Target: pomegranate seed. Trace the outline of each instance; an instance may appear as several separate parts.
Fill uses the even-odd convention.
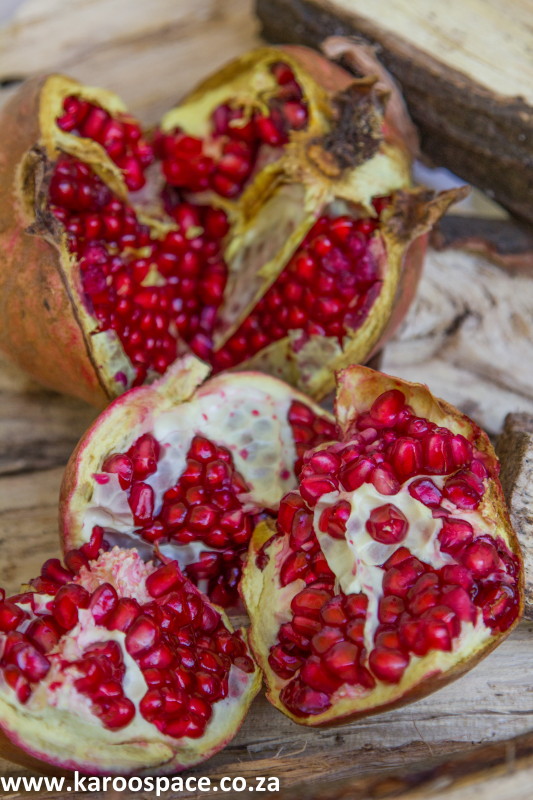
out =
[[[118,601],[118,596],[116,591],[113,586],[108,583],[104,583],[97,588],[92,595],[88,605],[91,611],[94,619],[97,624],[104,624],[106,618],[111,611],[115,608]]]
[[[330,673],[324,666],[319,658],[315,656],[310,656],[300,670],[300,677],[301,681],[317,691],[330,694],[336,691],[342,684],[342,680]]]
[[[352,642],[343,641],[336,644],[324,654],[323,660],[327,667],[336,677],[349,684],[356,684],[359,680],[358,668],[359,648]]]
[[[381,647],[377,647],[371,651],[369,658],[369,663],[373,673],[381,680],[388,683],[398,683],[401,679],[404,672],[409,662],[409,657],[400,651],[387,649]]]
[[[131,625],[128,629],[125,641],[126,648],[132,657],[138,655],[152,648],[157,642],[159,635],[159,631],[156,622],[146,615],[140,615]]]
[[[480,538],[471,542],[460,555],[460,559],[462,563],[472,574],[476,578],[481,578],[487,576],[499,567],[499,560],[497,552],[493,544]]]
[[[376,426],[383,427],[392,427],[395,423],[399,413],[405,406],[405,397],[401,391],[394,389],[381,394],[373,403],[370,410],[370,414]]]
[[[384,544],[397,544],[406,537],[408,529],[408,521],[404,514],[395,506],[391,503],[373,509],[366,523],[366,529],[373,539]]]
[[[117,474],[121,488],[126,490],[131,485],[133,470],[131,459],[125,454],[113,454],[106,459],[102,466],[102,471],[104,472]]]
[[[438,535],[441,551],[456,556],[467,545],[472,541],[474,532],[472,526],[466,520],[452,519],[443,520],[442,528]]]
[[[27,613],[16,605],[8,600],[7,600],[0,603],[0,631],[6,633],[16,629],[23,620],[28,618]]]
[[[160,597],[176,587],[177,584],[182,582],[183,578],[177,562],[173,561],[158,569],[146,578],[146,586],[147,590],[152,597]]]

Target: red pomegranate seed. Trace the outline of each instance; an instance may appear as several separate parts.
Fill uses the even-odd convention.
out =
[[[133,484],[128,500],[129,505],[132,511],[135,523],[141,525],[148,522],[152,518],[154,507],[154,502],[155,498],[153,488],[148,484],[141,482]]]
[[[342,626],[349,620],[343,608],[343,598],[341,595],[337,595],[324,604],[320,611],[320,617],[326,625]]]
[[[435,509],[439,507],[443,497],[442,493],[434,483],[429,479],[421,478],[415,480],[410,483],[408,489],[411,496],[430,508]]]
[[[441,551],[455,556],[467,545],[473,540],[474,531],[471,525],[466,520],[452,519],[443,520],[442,528],[438,535]]]
[[[157,643],[159,636],[159,631],[156,621],[145,615],[140,615],[131,625],[128,629],[125,641],[126,648],[132,657],[138,655],[152,648]]]
[[[462,563],[472,574],[476,578],[482,578],[487,576],[499,567],[499,559],[496,549],[492,543],[479,538],[471,542],[460,555],[460,559]]]
[[[390,463],[396,475],[401,482],[420,472],[422,464],[422,448],[420,442],[413,438],[405,437],[401,437],[394,441],[389,452]]]
[[[454,466],[453,462],[451,442],[451,434],[448,432],[444,433],[430,433],[422,439],[422,445],[424,469],[433,474],[444,474],[450,471]]]
[[[380,622],[386,624],[392,624],[396,622],[405,609],[404,603],[402,598],[392,595],[380,598],[378,610],[378,617]]]
[[[140,614],[140,607],[136,600],[132,598],[120,598],[114,609],[109,613],[104,626],[110,630],[116,630],[127,631],[134,621]]]
[[[47,616],[33,620],[29,627],[26,629],[25,634],[30,641],[40,650],[45,653],[49,652],[58,643],[61,634],[52,616]]]
[[[284,687],[280,694],[280,701],[291,711],[298,716],[307,716],[316,715],[322,713],[331,706],[330,696],[327,693],[314,690],[307,686],[297,679],[294,679]]]
[[[370,414],[376,426],[383,427],[390,427],[394,426],[400,412],[405,406],[405,397],[403,393],[396,389],[385,392],[375,399],[370,409]]]
[[[93,710],[106,727],[112,730],[119,729],[129,724],[135,715],[135,707],[132,701],[127,698],[123,697],[104,703],[94,703]]]
[[[341,539],[345,539],[346,525],[351,513],[351,505],[347,500],[342,500],[333,506],[325,509],[320,516],[319,525],[319,529],[324,532],[329,534],[332,538]]]
[[[342,680],[332,674],[326,669],[317,656],[310,656],[300,670],[300,680],[317,691],[331,694],[337,690],[342,684]]]
[[[358,668],[359,652],[359,648],[352,642],[343,641],[336,644],[324,654],[323,660],[329,671],[344,682],[350,684],[355,684],[359,682],[359,672]]]
[[[386,649],[382,647],[377,647],[370,652],[369,659],[370,668],[375,675],[381,680],[388,683],[398,683],[401,679],[404,672],[409,662],[409,657],[399,650]]]
[[[389,503],[372,510],[369,518],[366,523],[366,529],[373,539],[384,544],[396,544],[403,540],[407,534],[409,525],[406,517],[397,507]]]
[[[101,469],[104,472],[117,474],[121,488],[126,490],[131,484],[133,473],[133,466],[131,460],[127,454],[113,454],[104,461]]]
[[[177,585],[182,583],[183,577],[176,560],[164,565],[147,577],[146,582],[146,586],[147,590],[152,597],[160,597],[176,587]]]
[[[330,593],[319,589],[305,588],[292,598],[291,605],[291,609],[295,614],[307,616],[313,619],[318,619],[322,607],[331,597]]]
[[[469,594],[461,587],[452,587],[454,588],[444,590],[442,594],[442,604],[452,610],[460,620],[466,621],[475,622],[477,614],[476,609],[470,598]]]
[[[94,619],[97,624],[104,624],[107,616],[115,607],[118,601],[118,596],[116,591],[113,586],[108,583],[104,583],[97,588],[93,593],[89,602],[89,608],[91,611]]]
[[[15,630],[22,621],[28,618],[28,614],[16,604],[7,600],[0,603],[0,631],[6,633]]]

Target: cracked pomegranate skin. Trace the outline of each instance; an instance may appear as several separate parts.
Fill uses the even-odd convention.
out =
[[[283,495],[296,485],[296,478],[308,448],[336,439],[337,429],[330,414],[288,385],[263,373],[225,373],[206,380],[208,369],[204,363],[189,355],[171,367],[165,376],[150,386],[134,388],[114,401],[96,420],[80,442],[67,465],[61,491],[60,524],[65,551],[89,541],[96,525],[103,529],[106,543],[135,548],[147,559],[156,549],[178,560],[186,575],[216,603],[224,607],[236,605],[242,566],[254,528],[261,519],[274,518]]]
[[[294,721],[311,726],[338,724],[414,701],[460,676],[493,650],[519,621],[523,608],[523,565],[519,546],[509,518],[498,477],[499,464],[486,434],[457,409],[432,395],[427,387],[393,378],[355,365],[339,373],[336,406],[339,441],[319,446],[305,455],[297,489],[283,498],[276,523],[262,522],[255,530],[240,589],[251,620],[250,645],[265,675],[268,699]]]
[[[190,351],[213,364],[217,371],[235,367],[268,371],[319,399],[333,387],[335,369],[368,359],[394,331],[413,296],[422,264],[427,232],[457,195],[449,192],[438,196],[410,186],[410,154],[371,79],[353,80],[342,70],[306,48],[263,48],[242,56],[202,83],[182,104],[166,114],[157,130],[145,134],[114,94],[55,75],[28,81],[4,108],[0,128],[0,185],[2,268],[0,274],[1,350],[43,384],[101,406],[130,387],[155,380],[180,356]]]
[[[101,529],[96,529],[90,541],[66,554],[64,566],[57,558],[46,561],[38,578],[32,580],[23,593],[0,600],[0,729],[21,752],[16,759],[36,758],[62,768],[93,774],[151,774],[174,773],[203,761],[225,746],[238,730],[261,683],[260,674],[252,660],[243,631],[233,631],[226,617],[183,576],[176,561],[146,564],[135,550],[106,549]]]

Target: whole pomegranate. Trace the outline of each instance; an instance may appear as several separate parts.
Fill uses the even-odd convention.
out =
[[[340,441],[319,446],[305,455],[297,489],[284,496],[275,524],[263,521],[255,531],[241,589],[252,622],[250,644],[266,678],[269,701],[295,721],[312,727],[377,712],[414,700],[453,680],[492,650],[516,625],[523,607],[523,575],[518,542],[510,524],[498,478],[499,465],[487,436],[469,419],[448,404],[432,396],[427,387],[393,378],[353,365],[340,373],[336,404]]]
[[[55,75],[28,81],[5,107],[0,120],[0,187],[2,268],[0,272],[1,350],[45,385],[101,405],[131,386],[152,381],[180,356],[191,351],[220,370],[240,365],[278,375],[319,399],[333,387],[335,369],[367,359],[390,335],[413,295],[422,261],[426,233],[457,194],[438,195],[410,187],[410,156],[373,78],[355,79],[306,48],[262,48],[241,57],[201,84],[184,102],[164,117],[159,128],[145,136],[116,95]]]
[[[209,758],[234,736],[260,686],[260,674],[250,656],[242,631],[233,631],[227,619],[182,574],[176,561],[168,560],[161,565],[143,561],[135,550],[105,549],[102,529],[96,529],[89,542],[66,554],[64,567],[57,558],[48,560],[24,593],[0,600],[0,728],[22,751],[52,764],[89,773],[118,773],[151,774],[175,772]]]
[[[225,373],[202,383],[209,368],[193,356],[187,356],[151,386],[139,387],[116,399],[98,418],[79,443],[67,466],[61,493],[61,526],[66,551],[89,540],[96,528],[103,530],[106,544],[134,547],[146,558],[150,558],[154,549],[178,560],[187,577],[194,581],[219,605],[226,606],[238,603],[238,587],[243,559],[256,524],[266,517],[273,518],[285,493],[296,486],[296,478],[306,449],[336,438],[336,427],[330,415],[303,395],[277,379],[258,373]]]

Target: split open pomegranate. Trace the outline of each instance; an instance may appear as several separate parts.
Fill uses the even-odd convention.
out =
[[[177,771],[209,758],[234,736],[262,682],[241,630],[234,633],[226,617],[185,578],[175,560],[160,564],[143,561],[135,550],[105,549],[102,529],[95,530],[89,542],[65,555],[65,566],[57,559],[49,559],[24,593],[0,600],[0,729],[26,753],[62,767],[87,772],[150,774]]]
[[[188,355],[155,384],[133,390],[117,399],[103,412],[80,442],[67,467],[62,489],[61,522],[66,551],[89,540],[96,526],[103,529],[106,543],[136,548],[149,559],[156,544],[161,552],[177,559],[186,575],[203,589],[221,607],[236,604],[243,558],[258,520],[276,514],[282,496],[294,486],[306,449],[336,438],[336,427],[330,415],[303,395],[277,379],[257,373],[226,373],[201,384],[209,369],[194,357]]]
[[[318,398],[332,389],[336,368],[365,360],[389,337],[412,297],[421,265],[426,233],[456,195],[450,192],[437,197],[410,186],[410,156],[371,78],[357,80],[306,48],[263,48],[241,57],[201,84],[182,104],[165,115],[158,129],[144,134],[116,96],[56,75],[27,82],[5,107],[0,123],[0,206],[3,216],[0,239],[4,260],[0,275],[1,349],[46,385],[99,404],[163,373],[176,358],[191,351],[220,370],[239,365],[280,376]]]
[[[242,584],[243,597],[252,621],[250,643],[265,674],[270,702],[296,721],[313,727],[376,712],[419,698],[460,675],[493,649],[518,621],[523,605],[523,576],[519,547],[510,523],[498,477],[499,465],[487,436],[466,416],[432,395],[425,386],[402,381],[356,365],[340,372],[336,403],[340,441],[319,446],[305,455],[297,489],[287,494],[281,502],[276,525],[265,520],[256,528]]]

